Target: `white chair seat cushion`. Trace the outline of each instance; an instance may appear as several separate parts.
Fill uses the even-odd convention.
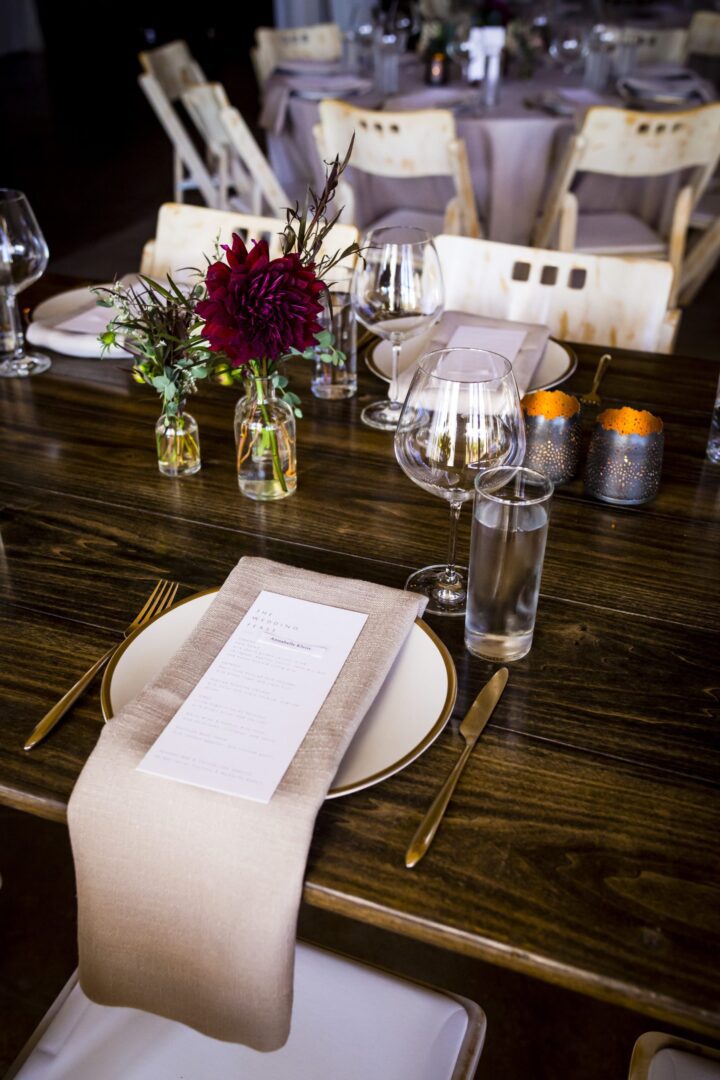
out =
[[[680,1050],[665,1048],[656,1053],[651,1062],[648,1073],[648,1080],[720,1080],[720,1063],[709,1060]]]
[[[424,229],[433,236],[443,234],[444,222],[444,214],[408,209],[398,209],[387,212],[366,228],[374,228],[394,226],[409,226]]]
[[[187,1027],[144,1012],[92,1004],[76,984],[16,1076],[21,1080],[204,1080],[217,1077],[246,1080],[451,1080],[469,1024],[468,1013],[458,1000],[309,946],[298,945],[296,955],[295,1000],[290,1038],[281,1050],[266,1054],[208,1038]]]
[[[615,212],[582,214],[578,215],[578,223],[575,250],[603,254],[635,254],[658,255],[666,253],[667,245],[655,231],[639,218],[629,213]]]

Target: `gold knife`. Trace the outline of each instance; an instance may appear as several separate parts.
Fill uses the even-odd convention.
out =
[[[460,733],[466,741],[466,745],[461,756],[433,801],[415,833],[405,854],[405,864],[407,868],[412,868],[418,863],[430,846],[461,774],[478,739],[490,718],[506,686],[510,673],[505,666],[496,672],[480,692],[460,725]]]

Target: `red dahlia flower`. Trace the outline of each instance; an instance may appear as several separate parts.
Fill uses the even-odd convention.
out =
[[[312,345],[321,327],[317,317],[322,308],[318,298],[325,287],[315,274],[313,265],[304,266],[296,253],[270,260],[267,241],[258,241],[249,252],[239,235],[233,234],[231,247],[224,245],[228,264],[219,261],[210,265],[206,276],[207,298],[196,305],[196,311],[205,322],[202,333],[213,351],[224,351],[236,368],[253,359],[275,361],[294,348],[303,351]]]

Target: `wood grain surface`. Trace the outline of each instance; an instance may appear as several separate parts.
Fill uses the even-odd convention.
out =
[[[313,905],[644,1011],[650,1016],[720,1038],[720,812],[720,716],[720,469],[705,461],[704,452],[718,366],[707,360],[616,352],[602,387],[604,404],[648,407],[667,422],[662,488],[654,503],[634,509],[607,506],[584,496],[581,479],[558,490],[554,498],[535,641],[529,657],[511,666],[509,687],[474,753],[431,850],[415,871],[405,870],[402,856],[416,824],[462,747],[457,724],[492,668],[464,650],[462,619],[428,619],[454,656],[460,687],[454,718],[434,745],[405,771],[369,790],[326,804],[319,817],[308,866],[304,900]],[[299,424],[299,484],[296,496],[274,505],[257,505],[239,496],[233,465],[232,419],[237,390],[205,387],[190,406],[200,425],[203,469],[196,477],[171,481],[158,474],[152,433],[159,406],[152,392],[131,382],[126,364],[54,357],[51,372],[28,380],[0,380],[0,802],[61,821],[73,784],[101,730],[98,685],[32,754],[21,750],[24,738],[42,714],[119,635],[159,575],[180,581],[183,596],[221,582],[242,554],[259,554],[300,566],[401,587],[411,569],[444,558],[448,532],[447,507],[415,487],[395,464],[390,437],[360,425],[360,409],[386,389],[361,366],[359,396],[345,403],[313,400],[306,365],[292,372],[307,415]],[[577,346],[581,364],[565,390],[588,390],[600,350]],[[467,557],[470,513],[464,509],[459,554]]]

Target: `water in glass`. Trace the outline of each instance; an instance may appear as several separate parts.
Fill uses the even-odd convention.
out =
[[[495,662],[518,660],[529,652],[532,642],[548,528],[551,482],[530,470],[497,469],[489,471],[478,480],[472,528],[465,635],[466,646],[474,654]]]

